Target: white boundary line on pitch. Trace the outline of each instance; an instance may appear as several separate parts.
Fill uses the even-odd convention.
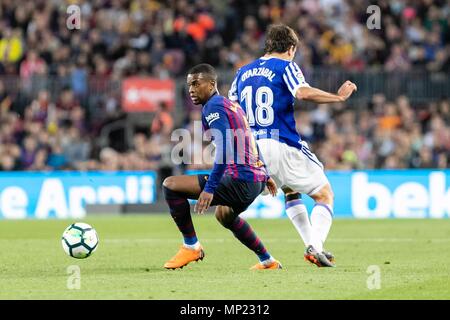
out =
[[[333,239],[328,239],[327,242],[344,242],[342,243],[351,242],[414,242],[423,242],[425,239],[403,238],[337,238]],[[135,239],[126,238],[122,239],[104,239],[100,241],[108,243],[131,242],[157,242],[178,243],[182,240],[178,239],[152,238],[137,238]],[[285,242],[292,243],[301,242],[301,239],[293,239],[271,238],[263,238],[262,241],[265,242]],[[233,242],[238,241],[234,238],[226,239],[220,239],[200,238],[200,242],[215,242],[219,243],[228,242]],[[425,241],[438,242],[450,242],[450,238],[434,238],[430,239],[426,239]]]
[[[439,243],[445,243],[450,242],[450,238],[436,238],[426,239],[404,238],[332,238],[327,240],[327,242],[346,243],[359,242],[357,243],[370,242],[422,242],[429,241]],[[149,243],[153,242],[180,243],[182,239],[152,238],[100,238],[100,242],[109,243],[132,242]],[[276,238],[262,238],[263,243],[275,242],[294,243],[301,242],[300,238],[296,239],[288,238],[290,239]],[[231,237],[229,239],[219,238],[200,238],[200,242],[208,242],[212,243],[215,242],[219,243],[228,242],[233,242],[237,241],[235,238]],[[16,238],[14,239],[0,239],[0,242],[20,241],[31,241],[35,242],[40,241],[54,241],[51,239],[44,239],[22,238]]]

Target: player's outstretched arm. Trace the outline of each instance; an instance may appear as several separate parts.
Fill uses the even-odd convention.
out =
[[[355,84],[350,81],[346,81],[338,90],[337,94],[333,94],[313,87],[308,87],[306,86],[298,88],[296,94],[296,98],[299,99],[313,102],[318,103],[328,103],[341,102],[346,101],[357,88]]]

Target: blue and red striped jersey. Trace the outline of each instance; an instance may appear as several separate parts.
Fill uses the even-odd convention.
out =
[[[205,186],[205,192],[213,193],[224,174],[230,175],[232,178],[247,181],[267,181],[268,175],[266,168],[262,160],[255,140],[247,121],[244,110],[226,98],[216,93],[207,101],[202,110],[202,120],[204,130],[207,130],[216,146],[216,152],[213,169]]]

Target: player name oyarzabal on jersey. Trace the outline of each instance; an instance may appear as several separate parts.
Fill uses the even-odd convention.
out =
[[[259,67],[261,68],[256,68],[250,69],[243,73],[243,74],[241,77],[241,81],[243,82],[247,79],[251,77],[257,76],[261,76],[265,77],[270,81],[272,82],[274,77],[275,77],[275,73],[271,70],[267,68],[263,67]]]

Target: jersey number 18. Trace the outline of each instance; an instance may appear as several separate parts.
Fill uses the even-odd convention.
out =
[[[259,87],[256,91],[255,97],[256,107],[253,111],[253,103],[252,99],[253,95],[253,86],[246,86],[241,93],[240,100],[241,104],[245,102],[246,110],[248,121],[250,126],[255,126],[255,122],[256,123],[261,126],[268,126],[272,124],[274,120],[274,111],[272,107],[273,103],[273,92],[269,87],[265,86]]]

